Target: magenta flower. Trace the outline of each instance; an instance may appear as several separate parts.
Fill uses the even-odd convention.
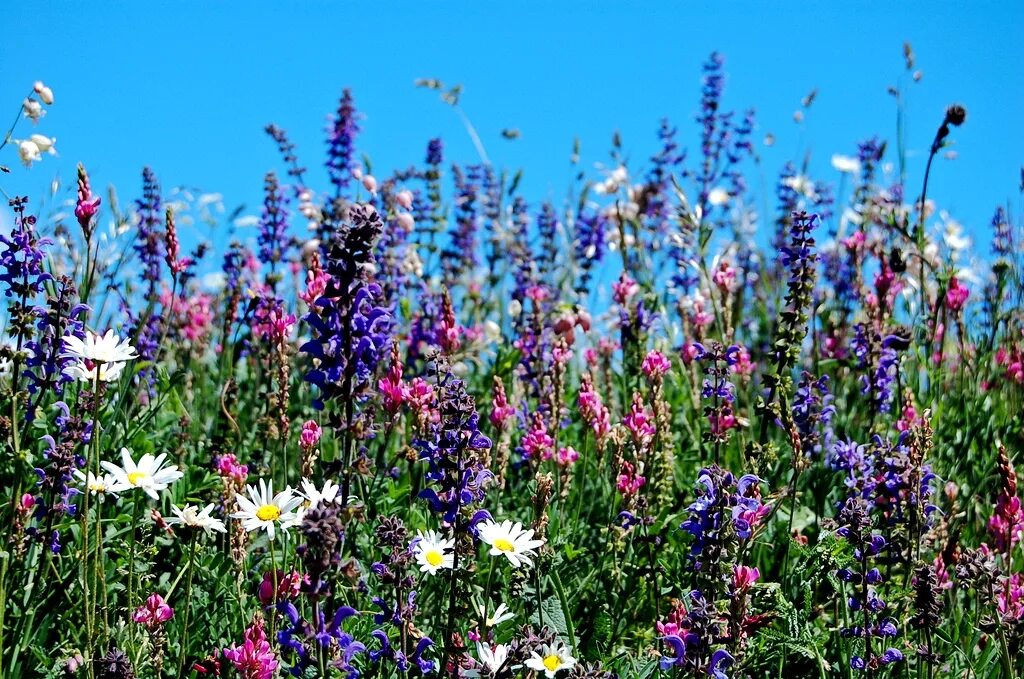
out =
[[[617,478],[616,489],[624,496],[630,496],[638,492],[644,486],[646,481],[645,477],[637,473],[634,466],[627,461],[623,461]]]
[[[654,350],[648,353],[642,362],[641,369],[648,378],[660,377],[671,370],[671,362],[662,352]]]
[[[521,441],[522,452],[524,459],[534,459],[549,460],[554,454],[554,440],[548,433],[542,416],[539,412],[534,414],[531,428]]]
[[[243,679],[271,679],[277,670],[278,662],[266,637],[263,620],[258,618],[245,632],[242,646],[224,649],[224,656],[232,664]]]
[[[273,571],[268,571],[263,574],[263,578],[258,588],[258,597],[261,603],[266,606],[295,598],[299,595],[302,584],[309,582],[309,577],[294,571],[287,573],[278,569],[276,576],[277,585],[276,596],[274,587],[275,575]]]
[[[167,605],[162,596],[158,594],[154,593],[148,597],[143,605],[136,609],[132,616],[133,621],[144,626],[151,631],[155,630],[173,617],[173,609]]]
[[[640,394],[637,392],[634,394],[630,412],[624,417],[623,422],[624,426],[630,431],[634,440],[639,447],[646,447],[654,437],[656,431],[653,419],[644,406]]]
[[[572,447],[560,447],[557,453],[556,458],[557,463],[561,466],[569,466],[575,463],[579,458],[579,453]]]
[[[621,305],[625,305],[639,290],[639,285],[624,272],[620,276],[619,280],[612,285],[613,289],[613,298],[615,302]]]
[[[505,428],[506,424],[515,414],[515,408],[509,404],[507,398],[504,386],[500,379],[496,377],[494,383],[492,402],[492,410],[489,417],[490,421],[496,428],[500,430]]]
[[[392,415],[399,411],[404,403],[408,400],[408,388],[402,381],[403,373],[402,362],[394,355],[386,376],[378,381],[378,390],[382,397],[384,409]]]
[[[308,420],[303,424],[299,438],[299,444],[305,450],[312,450],[320,441],[322,434],[322,430],[315,420]]]
[[[759,569],[755,567],[752,568],[744,565],[735,565],[733,568],[733,582],[734,590],[738,592],[743,592],[750,588],[760,577]]]
[[[970,289],[961,284],[955,276],[951,278],[946,294],[946,305],[949,310],[953,312],[959,312],[965,304],[970,294]]]
[[[225,454],[216,458],[215,463],[216,471],[221,477],[233,479],[239,484],[244,484],[248,475],[248,466],[240,464],[234,454]]]
[[[609,432],[611,427],[610,422],[610,413],[604,405],[600,396],[594,389],[592,381],[588,375],[582,380],[578,397],[578,407],[583,418],[590,426],[598,442],[602,442]]]

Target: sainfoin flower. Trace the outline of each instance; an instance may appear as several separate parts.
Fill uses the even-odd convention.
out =
[[[163,453],[155,457],[151,454],[144,454],[137,464],[132,458],[130,451],[126,448],[121,448],[122,467],[107,461],[101,462],[102,467],[108,471],[116,480],[117,484],[113,489],[118,492],[138,488],[142,490],[154,500],[159,499],[159,491],[167,489],[169,485],[183,477],[183,472],[179,471],[176,465],[163,466],[168,454]]]
[[[165,518],[166,523],[170,525],[178,525],[197,530],[201,530],[208,535],[214,532],[225,533],[226,529],[222,521],[212,516],[215,505],[211,503],[200,509],[193,505],[187,504],[181,508],[172,505],[171,509],[174,516]]]
[[[553,679],[562,670],[568,670],[576,666],[576,661],[566,646],[561,642],[556,640],[553,644],[543,646],[540,653],[533,651],[525,663],[527,667],[538,672],[543,672],[547,679]]]
[[[514,567],[522,565],[531,566],[534,551],[545,543],[544,539],[533,539],[534,531],[530,529],[524,529],[519,521],[514,524],[508,520],[498,523],[491,520],[487,520],[477,525],[477,532],[481,541],[490,546],[489,555],[494,556],[505,556]]]
[[[144,604],[136,609],[132,616],[133,621],[142,625],[151,631],[156,629],[172,618],[174,613],[173,609],[165,602],[162,596],[154,593],[147,598]]]
[[[243,528],[249,532],[265,528],[270,539],[274,540],[277,529],[287,530],[295,522],[297,517],[294,511],[303,501],[302,495],[294,494],[290,487],[276,494],[273,493],[273,483],[260,479],[258,488],[252,485],[246,487],[247,497],[241,494],[236,497],[239,509],[230,517],[241,520]]]
[[[440,569],[452,569],[454,561],[454,539],[444,539],[434,531],[429,531],[425,533],[419,532],[414,542],[416,559],[421,571],[435,576]]]
[[[242,679],[270,679],[275,675],[278,665],[278,661],[265,635],[263,619],[256,619],[245,632],[243,645],[224,649],[224,657],[230,661]]]

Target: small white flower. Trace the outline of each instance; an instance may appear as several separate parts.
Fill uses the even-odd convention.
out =
[[[509,612],[505,603],[500,603],[492,616],[488,616],[486,603],[482,603],[478,608],[480,615],[484,622],[485,627],[494,627],[506,621],[515,618],[514,614]]]
[[[46,113],[39,101],[31,98],[26,98],[23,102],[23,114],[36,124]]]
[[[493,521],[484,521],[478,525],[478,535],[483,542],[491,546],[489,554],[493,556],[505,556],[515,568],[523,564],[528,566],[532,564],[532,554],[536,549],[544,544],[544,540],[533,540],[534,531],[530,529],[524,529],[519,521],[514,524],[507,520],[499,524]]]
[[[195,529],[201,529],[208,535],[215,531],[221,533],[226,533],[224,522],[210,515],[215,508],[215,504],[210,503],[200,510],[195,506],[187,504],[182,508],[172,505],[173,517],[166,517],[166,522],[171,525],[180,525]]]
[[[562,642],[556,640],[553,644],[542,646],[542,655],[533,650],[531,657],[526,660],[526,666],[538,672],[543,672],[548,679],[553,679],[559,671],[570,669],[575,666],[576,661]]]
[[[318,509],[321,504],[325,504],[337,503],[340,499],[338,495],[340,489],[339,485],[330,480],[326,480],[322,490],[318,490],[314,484],[308,479],[303,479],[301,482],[303,496],[308,502],[308,509]]]
[[[48,153],[52,155],[56,155],[56,151],[55,146],[56,142],[56,138],[52,138],[39,134],[32,134],[30,137],[30,141],[35,144],[42,153]]]
[[[293,525],[297,517],[294,511],[303,501],[303,496],[295,494],[289,487],[275,495],[273,491],[273,482],[268,483],[260,478],[258,488],[252,485],[247,486],[248,497],[241,494],[235,497],[240,511],[231,514],[231,518],[241,519],[244,530],[251,532],[262,528],[267,531],[269,539],[274,539],[277,526],[284,530]]]
[[[833,168],[843,173],[855,174],[860,171],[860,162],[857,158],[840,154],[833,154],[831,161]]]
[[[110,494],[115,496],[119,493],[117,478],[113,475],[108,473],[101,476],[97,476],[93,473],[89,471],[87,475],[80,470],[75,470],[74,475],[85,487],[91,495],[101,495]]]
[[[176,465],[163,466],[167,455],[163,453],[156,457],[147,453],[137,463],[133,461],[130,451],[126,448],[121,448],[122,467],[106,461],[101,462],[101,466],[115,477],[117,484],[114,488],[118,492],[135,488],[141,489],[154,500],[159,499],[158,492],[166,489],[171,484],[183,477],[183,472],[179,471]]]
[[[782,183],[797,193],[812,201],[817,199],[817,195],[814,183],[805,175],[796,175],[791,177],[787,177]]]
[[[53,91],[41,81],[35,81],[33,88],[35,93],[36,93],[45,105],[52,105],[54,102]]]
[[[41,160],[41,155],[39,147],[33,142],[28,140],[18,142],[18,152],[21,162],[27,167],[31,167],[32,163]]]
[[[444,539],[433,530],[426,533],[418,532],[415,541],[415,552],[416,560],[420,567],[421,572],[427,572],[431,575],[436,575],[439,569],[451,569],[454,565],[454,539]]]
[[[503,644],[497,644],[492,648],[487,644],[477,642],[477,650],[480,661],[488,670],[490,674],[495,675],[503,668],[508,658],[508,646]]]
[[[728,192],[723,188],[718,187],[714,188],[708,193],[707,200],[710,205],[721,206],[729,202],[730,197]]]

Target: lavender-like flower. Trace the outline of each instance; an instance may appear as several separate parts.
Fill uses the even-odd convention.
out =
[[[142,279],[148,282],[146,298],[150,303],[155,303],[158,297],[157,285],[160,280],[161,264],[165,258],[164,245],[164,238],[160,228],[163,218],[160,190],[156,177],[151,168],[147,167],[143,169],[143,196],[136,200],[136,210],[138,215],[137,238],[134,248],[143,267]]]
[[[28,352],[25,375],[28,380],[28,392],[36,395],[35,406],[39,405],[46,393],[52,391],[60,399],[63,385],[73,381],[73,377],[64,374],[64,369],[75,362],[75,358],[64,355],[64,337],[72,336],[84,339],[84,325],[81,317],[90,308],[83,304],[76,304],[77,291],[71,278],[63,275],[55,281],[56,294],[47,297],[47,307],[38,309],[39,317],[37,338],[26,343],[25,347]],[[30,420],[35,417],[34,408],[29,408],[25,416]]]
[[[269,171],[264,179],[265,197],[258,238],[259,250],[259,259],[261,263],[271,265],[271,275],[267,277],[271,284],[276,283],[276,265],[285,258],[289,244],[287,235],[288,223],[288,217],[286,207],[287,200],[283,196],[275,173]]]
[[[343,192],[348,189],[353,179],[353,171],[356,167],[355,139],[359,132],[358,115],[350,89],[345,88],[339,102],[337,113],[333,118],[328,129],[328,150],[326,166],[331,184],[335,186],[335,197],[343,197]]]

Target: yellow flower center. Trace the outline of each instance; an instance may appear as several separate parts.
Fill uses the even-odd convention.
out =
[[[127,478],[129,482],[132,486],[137,486],[141,484],[139,483],[149,475],[145,472],[140,471],[136,471],[127,474]]]
[[[262,521],[276,521],[281,515],[281,510],[276,505],[268,504],[260,507],[256,512],[256,517]]]
[[[503,538],[499,538],[494,541],[494,546],[498,549],[503,552],[514,552],[515,548],[514,544],[510,541]]]
[[[547,656],[543,659],[543,663],[545,667],[548,671],[555,671],[561,666],[562,662],[559,656],[553,654]]]
[[[441,553],[435,550],[430,551],[426,552],[425,557],[426,561],[432,566],[440,566],[443,560],[443,557]]]

